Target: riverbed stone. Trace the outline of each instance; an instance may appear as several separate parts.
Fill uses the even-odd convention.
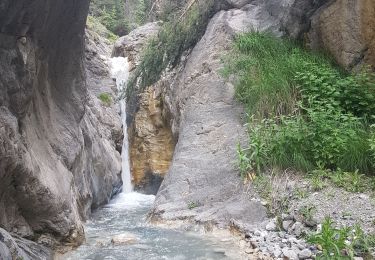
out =
[[[277,226],[275,220],[273,220],[269,222],[266,226],[266,230],[269,231],[275,231],[277,230]]]
[[[304,249],[298,253],[299,260],[300,259],[306,259],[311,258],[312,254],[312,253],[309,249],[305,248],[307,249]]]
[[[291,226],[292,226],[293,222],[292,220],[285,220],[282,222],[282,226],[285,231],[288,231]]]
[[[123,233],[113,236],[111,239],[111,243],[114,245],[127,245],[136,243],[139,240],[137,236],[131,233],[125,232],[127,233]]]
[[[298,254],[293,250],[288,248],[284,248],[283,247],[282,252],[284,256],[284,258],[288,259],[289,260],[298,260],[299,258],[298,259]]]

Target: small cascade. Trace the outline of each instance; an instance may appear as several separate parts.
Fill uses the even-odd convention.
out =
[[[127,128],[126,117],[126,104],[125,99],[120,99],[120,108],[123,128],[123,132],[124,136],[121,157],[122,155],[122,176],[123,186],[122,193],[130,193],[133,189],[131,181],[130,165],[129,154],[129,144]],[[127,83],[129,75],[129,66],[128,59],[123,57],[115,57],[111,59],[111,70],[112,78],[115,78],[117,87],[119,93],[123,93]]]

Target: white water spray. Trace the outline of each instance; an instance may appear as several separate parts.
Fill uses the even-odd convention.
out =
[[[126,104],[125,99],[120,99],[120,106],[121,114],[123,129],[124,136],[121,157],[122,155],[122,176],[123,186],[122,193],[130,193],[133,189],[131,181],[130,165],[129,154],[129,144],[127,128],[126,117]],[[116,83],[118,91],[120,94],[124,92],[129,75],[129,64],[127,58],[119,57],[111,58],[111,71],[112,77],[116,79]]]

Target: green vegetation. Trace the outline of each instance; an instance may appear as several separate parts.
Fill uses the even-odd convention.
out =
[[[147,21],[147,15],[148,11],[151,7],[152,1],[150,0],[138,0],[130,2],[126,5],[127,2],[123,0],[92,0],[90,6],[90,10],[89,14],[90,19],[94,19],[105,26],[111,32],[116,35],[121,36],[128,34],[130,31],[143,24]]]
[[[92,16],[89,16],[88,15],[86,24],[88,29],[107,39],[111,42],[115,42],[118,38],[118,36],[114,34],[114,33],[110,31],[102,24],[100,22],[98,19]]]
[[[189,208],[187,209],[191,209],[190,210],[195,208],[199,206],[199,203],[197,202],[190,201],[187,206]]]
[[[90,13],[89,11],[90,16],[94,17],[109,30],[113,33],[120,36],[127,34],[129,32],[129,28],[127,20],[125,18],[125,6],[123,0],[92,0],[90,6]]]
[[[308,205],[301,207],[299,210],[300,215],[303,217],[305,223],[308,222],[313,222],[314,218],[314,215],[316,211],[316,209],[314,205]]]
[[[152,85],[159,80],[162,73],[168,67],[172,68],[176,66],[180,60],[181,55],[187,50],[191,49],[197,42],[203,34],[213,8],[214,0],[210,0],[203,3],[197,2],[192,5],[190,9],[183,13],[179,12],[175,13],[174,16],[169,15],[167,19],[162,26],[156,38],[152,39],[146,47],[142,56],[141,61],[134,75],[129,81],[127,88],[127,97],[134,89],[136,84],[139,84],[140,88]]]
[[[374,190],[375,185],[374,178],[359,173],[359,171],[357,170],[353,172],[344,172],[340,168],[334,171],[326,170],[315,170],[311,172],[309,176],[311,181],[310,182],[313,190],[316,191],[323,189],[327,185],[328,181],[338,187],[340,187],[347,191],[352,192],[361,192],[370,191]]]
[[[268,215],[271,216],[275,216],[280,217],[282,213],[286,212],[289,206],[290,199],[292,191],[286,188],[287,182],[276,176],[272,174],[270,175],[264,175],[256,176],[253,183],[255,189],[263,200],[264,200]],[[288,177],[284,176],[287,181]]]
[[[362,256],[367,254],[370,252],[370,248],[374,247],[374,240],[373,236],[365,234],[359,225],[357,225],[353,228],[354,227],[348,227],[338,228],[334,227],[334,223],[330,218],[326,218],[322,224],[322,228],[320,232],[314,234],[309,237],[308,241],[321,247],[322,249],[322,255],[318,256],[317,259],[328,259],[332,260],[347,259],[351,259],[355,256],[361,255]]]
[[[106,93],[101,93],[98,97],[105,106],[110,106],[112,102],[112,99],[110,94]]]
[[[335,66],[330,59],[323,55],[306,51],[290,40],[280,39],[266,33],[254,32],[237,37],[234,50],[231,54],[224,71],[225,75],[236,74],[238,79],[236,86],[236,95],[246,106],[249,116],[249,146],[245,149],[238,147],[239,163],[242,176],[246,176],[247,172],[260,172],[268,167],[285,169],[289,168],[305,172],[320,170],[341,175],[345,178],[350,174],[354,191],[362,190],[357,178],[363,176],[358,173],[371,174],[375,166],[375,136],[370,123],[374,120],[375,110],[375,76],[367,71],[356,74],[350,74]],[[312,180],[316,191],[324,187],[324,179],[316,178]]]

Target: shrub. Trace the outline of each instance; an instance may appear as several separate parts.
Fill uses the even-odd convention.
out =
[[[320,105],[330,106],[338,110],[343,109],[344,113],[349,113],[367,119],[371,119],[371,115],[375,115],[375,89],[374,76],[365,70],[356,75],[344,75],[338,70],[324,64],[323,65],[311,64],[310,65],[304,64],[304,67],[309,69],[308,70],[296,72],[295,79],[299,85],[299,89],[305,101],[313,99]]]
[[[267,167],[292,168],[308,172],[319,169],[341,170],[354,173],[358,170],[364,173],[370,173],[374,167],[375,135],[369,133],[368,122],[372,120],[371,116],[375,113],[375,81],[373,75],[365,71],[355,75],[348,74],[333,64],[330,59],[323,55],[309,52],[289,40],[277,38],[267,33],[255,32],[238,36],[235,42],[234,51],[226,61],[224,75],[236,74],[237,78],[236,87],[236,94],[239,100],[245,104],[250,118],[249,129],[249,145],[238,154],[248,159],[248,168],[258,172]]]
[[[243,154],[245,151],[249,160],[249,168],[258,172],[269,166],[279,166],[283,168],[287,168],[291,167],[298,170],[309,171],[319,168],[334,169],[340,168],[346,171],[355,171],[357,168],[364,172],[369,172],[371,168],[371,155],[369,151],[370,148],[367,141],[367,134],[362,124],[356,117],[338,112],[334,110],[325,110],[322,108],[304,110],[306,114],[302,115],[283,116],[277,119],[269,119],[257,120],[253,119],[249,125],[249,143],[248,148],[242,150]]]

